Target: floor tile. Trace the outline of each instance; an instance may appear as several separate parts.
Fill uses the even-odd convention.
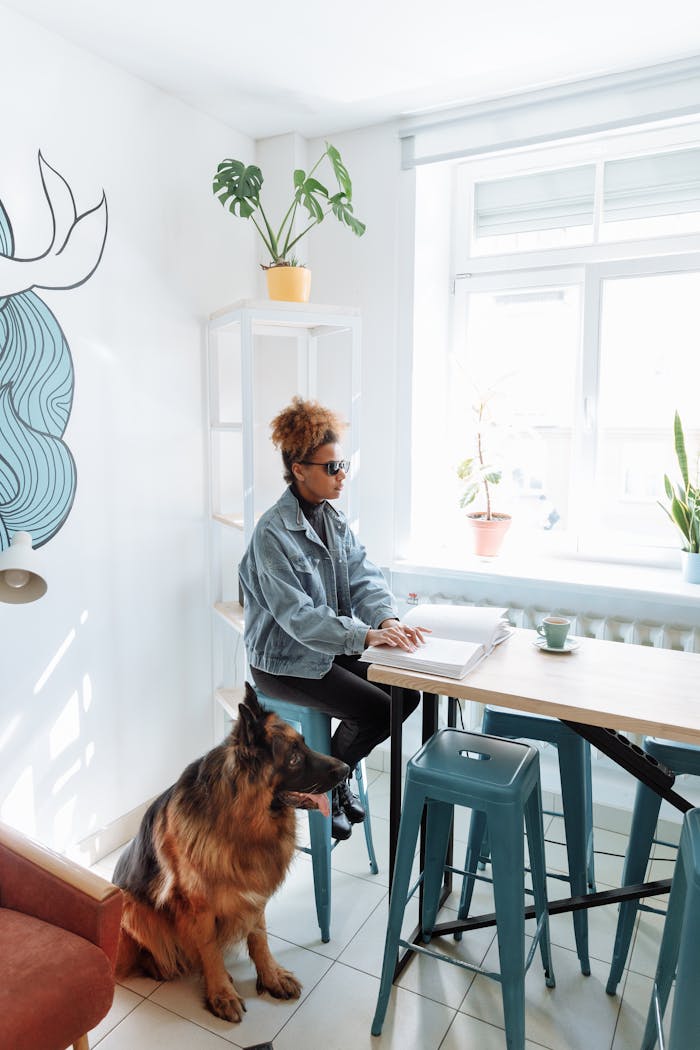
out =
[[[612,1050],[638,1050],[642,1042],[652,990],[652,980],[639,974],[630,973],[627,978],[613,1043]],[[672,1014],[673,994],[672,990],[664,1020],[664,1030],[668,1038],[669,1023]]]
[[[116,985],[112,1007],[104,1019],[89,1034],[90,1047],[95,1047],[99,1041],[103,1038],[137,1007],[144,1001],[141,996],[123,987]]]
[[[399,977],[398,985],[455,1009],[460,1005],[475,974],[460,967],[417,954]],[[340,962],[380,978],[382,969],[388,909],[388,901],[384,900],[374,911],[340,957]],[[457,943],[452,937],[436,938],[430,947],[452,958],[465,961],[479,966],[494,938],[493,929],[477,930]],[[418,923],[418,901],[414,898],[407,906],[401,935],[408,939]],[[443,909],[439,915],[439,921],[448,921],[456,916],[456,912]]]
[[[611,1046],[620,1001],[605,994],[608,966],[595,960],[591,960],[591,977],[581,975],[577,957],[574,953],[554,946],[552,953],[557,986],[553,990],[546,987],[540,957],[536,954],[526,978],[526,1038],[551,1050],[602,1050]],[[482,976],[475,979],[459,1011],[499,1027],[504,1026],[500,983]],[[484,965],[495,970],[499,969],[498,949],[495,943],[487,954]]]
[[[455,1017],[445,1039],[441,1045],[440,1050],[465,1050],[472,1047],[479,1050],[506,1050],[505,1030],[462,1013],[458,1013]],[[541,1047],[527,1039],[524,1050],[541,1050]]]
[[[232,1044],[208,1031],[147,1000],[137,1007],[98,1043],[99,1050],[224,1050]]]
[[[380,983],[376,978],[336,962],[275,1040],[275,1050],[392,1050],[438,1050],[454,1015],[454,1011],[402,988],[393,987],[381,1037],[372,1037],[371,1028]]]
[[[284,884],[267,905],[266,916],[268,931],[282,939],[313,950],[330,958],[337,958],[387,892],[386,887],[369,879],[360,879],[339,871],[333,873],[332,881],[331,938],[327,944],[322,943],[316,915],[312,867],[309,857],[296,857]]]
[[[635,973],[644,975],[650,978],[655,976],[665,917],[647,912],[639,912],[638,921],[634,938],[626,964],[629,970]]]
[[[266,994],[259,997],[256,991],[255,969],[244,948],[231,950],[226,957],[227,968],[246,1003],[246,1011],[241,1022],[236,1024],[221,1019],[212,1014],[205,1005],[203,983],[200,977],[196,976],[163,983],[149,1000],[238,1045],[247,1046],[273,1040],[328,969],[332,963],[326,958],[270,936],[270,947],[277,961],[296,975],[303,985],[301,998],[296,1000],[277,1000]]]

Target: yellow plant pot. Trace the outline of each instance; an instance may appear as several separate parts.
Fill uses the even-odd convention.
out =
[[[308,268],[299,266],[273,266],[265,270],[266,275],[268,295],[271,300],[276,300],[307,303],[310,297],[311,277],[311,272]]]

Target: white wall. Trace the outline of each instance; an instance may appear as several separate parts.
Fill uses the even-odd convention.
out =
[[[71,183],[79,212],[96,204],[104,187],[109,206],[109,229],[103,261],[88,283],[70,291],[38,292],[54,312],[70,344],[75,371],[74,404],[65,439],[77,462],[78,486],[74,508],[62,530],[42,550],[50,590],[40,602],[24,606],[0,605],[0,817],[61,848],[76,842],[167,787],[189,761],[212,745],[209,627],[206,586],[206,484],[203,415],[202,321],[214,309],[255,292],[254,244],[250,227],[225,214],[211,195],[211,176],[222,157],[253,155],[253,142],[0,7],[2,127],[0,142],[0,195],[15,230],[17,257],[43,252],[49,240],[49,216],[39,180],[37,150]]]
[[[408,448],[397,449],[397,392],[406,377],[400,370],[399,327],[407,287],[399,282],[408,249],[412,266],[412,230],[401,229],[399,203],[405,180],[412,180],[412,173],[401,173],[399,142],[395,126],[387,124],[340,134],[328,134],[327,139],[339,150],[353,182],[354,213],[368,228],[360,239],[331,215],[309,235],[308,261],[312,269],[312,297],[314,301],[360,307],[362,316],[362,388],[360,506],[361,536],[373,561],[388,565],[392,557],[395,500],[396,454],[409,454]],[[309,162],[314,163],[323,148],[324,139],[310,141],[308,150]]]

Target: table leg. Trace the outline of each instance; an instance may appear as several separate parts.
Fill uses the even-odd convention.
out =
[[[400,819],[401,805],[402,740],[403,720],[403,706],[400,688],[391,686],[391,705],[390,770],[390,804],[389,827],[389,882],[390,890],[393,883],[393,878]]]
[[[633,775],[680,811],[684,813],[693,808],[693,804],[673,790],[675,774],[624,735],[612,729],[573,722],[562,719],[560,720],[575,731],[592,745],[609,757],[618,765]]]

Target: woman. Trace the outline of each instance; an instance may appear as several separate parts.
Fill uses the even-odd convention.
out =
[[[332,739],[332,754],[352,768],[391,733],[389,687],[367,682],[368,665],[358,659],[367,646],[384,644],[412,650],[423,641],[423,630],[400,623],[396,605],[379,569],[371,563],[344,518],[329,502],[340,497],[350,464],[343,459],[339,441],[344,425],[336,414],[315,402],[297,398],[272,421],[272,441],[281,452],[288,489],[260,519],[239,567],[245,606],[245,643],[254,682],[266,695],[320,710],[341,721]],[[346,782],[333,792],[332,834],[335,839],[349,838],[352,823],[362,822],[366,813]],[[419,693],[403,689],[403,714],[406,719],[419,703]]]

